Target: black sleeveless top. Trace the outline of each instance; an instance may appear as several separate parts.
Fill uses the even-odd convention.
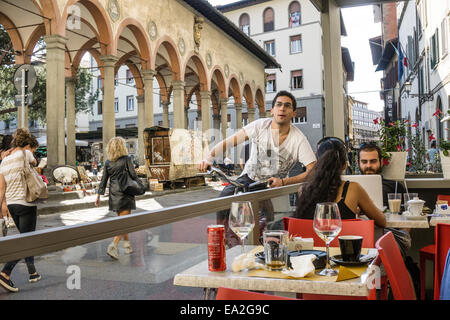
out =
[[[345,199],[349,184],[350,184],[350,181],[346,181],[343,188],[341,199],[337,204],[338,205],[341,217],[341,219],[355,219],[356,217],[355,213],[345,204]]]

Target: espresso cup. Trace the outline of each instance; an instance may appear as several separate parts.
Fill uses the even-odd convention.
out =
[[[350,235],[346,235],[348,236],[338,236],[342,259],[344,261],[359,261],[361,252],[363,236]]]

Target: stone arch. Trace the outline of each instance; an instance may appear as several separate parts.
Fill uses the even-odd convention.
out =
[[[165,48],[169,56],[170,63],[170,67],[172,74],[172,80],[181,80],[181,67],[180,65],[181,57],[178,51],[175,43],[170,37],[166,36],[161,36],[163,37],[159,38],[155,46],[154,54],[152,55],[155,59],[152,59],[151,64],[151,69],[156,70],[156,59],[157,54],[161,46]]]
[[[242,95],[245,99],[247,104],[247,108],[255,108],[253,94],[250,86],[247,82],[244,86],[242,93]]]
[[[258,86],[256,90],[255,99],[256,104],[258,107],[259,112],[260,114],[264,112],[265,112],[265,105],[264,96],[260,87]]]
[[[108,54],[112,54],[113,42],[113,34],[111,26],[111,23],[105,10],[98,0],[69,0],[64,8],[61,19],[58,24],[58,34],[65,36],[66,30],[65,31],[68,15],[68,10],[73,4],[79,3],[83,5],[91,14],[96,22],[97,32],[99,38],[98,41],[100,43],[101,51],[103,55]]]
[[[44,24],[38,26],[34,29],[32,33],[29,37],[25,47],[25,51],[24,56],[25,54],[24,63],[30,64],[31,62],[31,57],[33,53],[33,51],[36,45],[40,38],[46,34],[46,32]]]
[[[0,12],[0,24],[6,29],[10,29],[5,31],[7,32],[13,46],[14,52],[18,51],[22,54],[20,55],[15,54],[15,60],[16,64],[23,64],[25,60],[24,53],[24,47],[22,39],[17,29],[15,29],[16,27],[12,20],[7,16]]]
[[[40,9],[42,15],[49,19],[43,18],[43,21],[45,29],[45,34],[50,35],[58,33],[58,26],[60,19],[59,10],[58,6],[57,1],[51,0],[40,0],[40,7],[36,2],[36,0],[33,0],[33,4]]]
[[[224,73],[220,66],[216,66],[212,69],[211,73],[210,82],[212,84],[214,76],[216,77],[216,84],[218,88],[220,98],[228,98],[226,81]],[[211,89],[211,84],[209,89],[210,91]]]
[[[210,86],[209,84],[209,80],[206,73],[207,67],[206,69],[206,64],[203,60],[202,57],[197,54],[193,51],[188,54],[188,55],[183,66],[181,81],[185,81],[186,70],[188,66],[189,61],[192,60],[194,63],[197,69],[197,75],[199,79],[200,89],[202,91],[207,91]]]
[[[86,52],[90,52],[91,49],[96,42],[97,44],[97,39],[93,38],[93,39],[88,40],[77,52],[74,58],[73,59],[71,68],[72,70],[72,76],[75,76],[82,58]],[[99,60],[97,60],[97,65],[99,62]]]
[[[228,96],[230,96],[230,89],[232,93],[231,95],[235,98],[234,99],[235,103],[242,103],[242,99],[241,92],[238,79],[236,75],[234,75],[234,74],[230,76],[229,82],[227,87],[228,89]]]
[[[135,86],[137,91],[137,95],[139,96],[144,95],[144,85],[142,77],[140,72],[136,65],[133,63],[132,63],[125,61],[124,63],[130,70],[134,78],[135,82]]]
[[[151,64],[151,60],[150,51],[151,53],[150,45],[150,41],[147,34],[142,26],[136,19],[128,17],[121,22],[119,26],[113,43],[112,50],[112,54],[117,54],[118,46],[121,33],[126,28],[130,29],[136,39],[138,46],[138,54],[141,60],[143,70],[148,70]]]

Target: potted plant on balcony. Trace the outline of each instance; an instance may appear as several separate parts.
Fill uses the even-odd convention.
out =
[[[390,122],[386,124],[382,118],[377,118],[373,120],[375,124],[380,124],[380,129],[378,130],[380,138],[380,147],[382,152],[383,168],[382,174],[385,179],[396,180],[404,180],[405,176],[407,153],[404,148],[404,143],[406,138],[407,130],[406,128],[409,122],[408,120],[398,120],[394,122]]]

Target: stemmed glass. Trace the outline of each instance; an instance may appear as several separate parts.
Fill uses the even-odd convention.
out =
[[[244,253],[244,240],[252,230],[255,224],[253,212],[251,203],[248,201],[242,201],[238,202],[232,202],[231,207],[229,219],[229,226],[232,231],[241,239],[242,247],[241,253]]]
[[[326,264],[326,268],[317,274],[324,276],[334,276],[338,274],[338,272],[330,268],[329,261],[329,245],[332,240],[340,233],[342,227],[342,223],[339,210],[337,203],[331,202],[324,203],[318,203],[316,207],[313,226],[316,233],[326,244],[326,251],[327,257]]]

